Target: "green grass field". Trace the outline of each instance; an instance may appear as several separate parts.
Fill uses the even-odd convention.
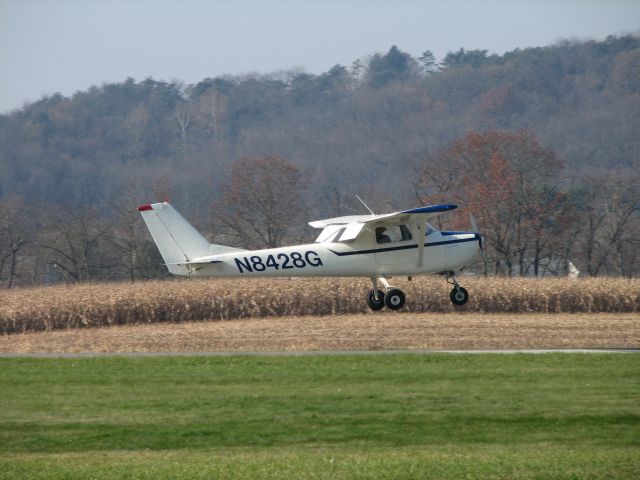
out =
[[[0,478],[252,478],[395,478],[502,478],[519,479],[636,478],[640,469],[640,354],[452,355],[391,354],[387,355],[292,356],[170,357],[39,359],[0,359]]]

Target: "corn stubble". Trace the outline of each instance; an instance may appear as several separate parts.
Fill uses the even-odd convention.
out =
[[[182,322],[198,320],[225,320],[274,316],[351,314],[369,312],[363,299],[371,284],[366,279],[190,279],[124,283],[105,283],[18,289],[0,292],[0,334],[20,332],[161,322]],[[393,279],[393,285],[404,290],[407,296],[407,304],[403,311],[418,312],[447,312],[458,311],[500,313],[553,313],[640,312],[640,280],[605,278],[572,280],[564,279],[517,279],[460,277],[461,284],[470,291],[471,299],[465,307],[453,307],[449,300],[450,287],[440,278],[422,278],[409,282],[404,279]]]

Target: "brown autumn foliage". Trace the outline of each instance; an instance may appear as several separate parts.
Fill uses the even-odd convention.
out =
[[[416,185],[423,204],[434,198],[443,203],[450,202],[465,206],[465,211],[473,214],[478,223],[480,230],[487,240],[489,262],[484,266],[485,272],[492,270],[496,274],[511,274],[525,271],[528,262],[533,261],[533,270],[537,276],[541,259],[560,254],[568,241],[561,235],[572,230],[572,217],[569,213],[572,206],[559,187],[562,180],[563,161],[550,150],[543,147],[531,132],[488,131],[483,133],[473,132],[434,155],[427,157]],[[453,216],[453,220],[461,227],[468,225],[468,219]]]
[[[328,315],[369,312],[364,301],[365,292],[371,287],[365,279],[225,279],[193,280],[152,281],[135,283],[110,283],[16,289],[0,292],[0,333],[7,334],[32,331],[164,322],[182,322],[198,320],[226,320],[275,316]],[[640,312],[640,280],[598,278],[574,280],[562,279],[546,279],[461,277],[461,282],[472,294],[469,303],[463,307],[453,307],[448,298],[449,285],[437,278],[420,278],[410,282],[403,279],[394,279],[394,285],[404,290],[407,296],[407,304],[401,312],[449,312],[453,311],[517,313],[533,312],[546,313],[591,312]]]

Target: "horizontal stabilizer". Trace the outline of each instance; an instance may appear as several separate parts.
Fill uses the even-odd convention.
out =
[[[185,266],[194,265],[203,265],[212,264],[223,263],[223,261],[221,260],[203,260],[201,261],[197,261],[181,262],[166,264],[167,265],[181,265]]]

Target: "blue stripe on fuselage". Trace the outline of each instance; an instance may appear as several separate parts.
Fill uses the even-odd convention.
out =
[[[465,235],[474,234],[474,232],[456,231],[440,231],[439,233],[443,236],[461,235]]]
[[[415,244],[416,245],[408,245],[393,247],[389,247],[355,251],[339,252],[329,249],[330,251],[338,256],[346,256],[368,254],[372,254],[404,250],[417,249],[419,245]],[[458,239],[428,243],[424,244],[425,248],[429,247],[452,244],[479,240],[480,236],[478,234],[474,234],[474,238]]]

